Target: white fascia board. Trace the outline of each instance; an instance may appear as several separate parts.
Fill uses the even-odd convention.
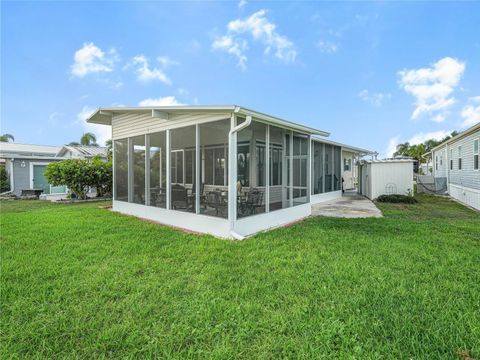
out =
[[[240,107],[238,111],[241,114],[249,115],[255,118],[255,119],[262,120],[268,123],[273,124],[279,125],[281,127],[296,131],[328,137],[331,133],[324,131],[306,126],[266,114],[252,110],[246,108]]]
[[[315,134],[327,137],[331,133],[305,126],[259,112],[233,105],[215,105],[213,106],[181,106],[125,107],[118,107],[98,108],[87,120],[87,122],[92,123],[108,125],[111,125],[113,114],[117,112],[151,112],[152,114],[158,114],[161,112],[167,113],[182,112],[186,112],[190,111],[195,112],[233,112],[245,115],[249,115],[260,121],[264,121],[271,124],[275,124],[288,129],[310,134]]]
[[[343,150],[350,151],[356,153],[368,155],[369,154],[375,154],[375,151],[373,151],[356,147],[355,147],[341,143],[335,142],[330,140],[312,137],[312,140],[318,142],[334,145],[342,147]]]

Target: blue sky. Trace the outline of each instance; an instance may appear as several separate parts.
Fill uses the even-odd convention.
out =
[[[408,140],[417,142],[429,137],[440,137],[453,130],[461,130],[480,120],[480,2],[475,2],[201,2],[1,2],[1,132],[14,134],[16,142],[59,145],[79,139],[84,131],[94,131],[103,142],[108,136],[108,129],[86,125],[83,119],[94,109],[101,106],[135,106],[141,104],[237,104],[330,132],[333,140],[375,150],[383,154],[391,152],[395,144]]]

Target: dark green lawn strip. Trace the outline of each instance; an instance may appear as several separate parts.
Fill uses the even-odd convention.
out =
[[[2,202],[1,231],[2,260],[1,285],[2,322],[1,357],[94,357],[241,358],[456,358],[457,350],[465,350],[473,357],[480,357],[480,214],[446,199],[422,196],[416,205],[378,204],[386,217],[381,219],[357,219],[310,218],[293,226],[261,234],[242,242],[234,242],[185,233],[98,208],[99,204],[43,204],[39,202]]]

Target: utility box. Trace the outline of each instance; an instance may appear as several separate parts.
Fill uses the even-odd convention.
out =
[[[372,200],[377,198],[382,195],[389,195],[394,194],[407,195],[413,192],[414,188],[413,181],[413,170],[414,160],[406,159],[390,159],[386,160],[363,160],[360,162],[358,178],[359,180],[359,193]]]

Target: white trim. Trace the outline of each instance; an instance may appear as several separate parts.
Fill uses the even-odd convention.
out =
[[[194,163],[195,169],[195,182],[194,180],[195,186],[195,213],[200,215],[200,191],[201,187],[200,170],[202,166],[201,154],[200,145],[200,128],[199,124],[195,124],[195,159]],[[192,185],[192,192],[193,190],[193,183]]]
[[[480,137],[478,138],[473,138],[472,145],[472,151],[473,155],[472,162],[472,168],[474,172],[480,171]],[[475,156],[477,155],[479,159],[478,162],[478,167],[479,168],[475,169]],[[477,148],[477,153],[475,153],[475,141],[479,142],[478,143]]]
[[[171,166],[170,161],[171,157],[170,150],[171,152],[170,137],[170,131],[168,128],[166,131],[166,209],[169,210],[171,209],[171,200],[170,202],[171,196],[171,173],[170,175],[171,170]]]
[[[150,135],[146,134],[145,135],[144,141],[145,145],[145,191],[144,198],[145,202],[145,206],[150,204]]]
[[[480,190],[454,184],[450,184],[449,195],[454,199],[462,203],[475,209],[480,211]]]
[[[265,150],[265,165],[264,163],[265,169],[265,211],[266,213],[270,212],[270,157],[270,126],[268,123],[266,126]]]
[[[30,162],[29,165],[29,183],[30,189],[34,189],[33,184],[33,166],[38,165],[48,165],[51,163],[49,162]]]
[[[268,213],[264,213],[239,219],[235,223],[234,232],[244,237],[249,236],[261,231],[264,231],[279,227],[295,222],[311,215],[311,203],[307,203],[296,206],[277,210]]]
[[[115,200],[113,202],[113,211],[135,216],[153,221],[170,226],[172,226],[196,232],[211,234],[211,235],[223,238],[230,238],[229,223],[227,219],[216,217],[185,212],[174,210],[168,210],[152,206],[147,206],[140,204],[131,203]]]
[[[480,189],[476,189],[460,185],[456,184],[454,184],[450,183],[451,186],[462,190],[466,190],[476,193],[480,194]]]

